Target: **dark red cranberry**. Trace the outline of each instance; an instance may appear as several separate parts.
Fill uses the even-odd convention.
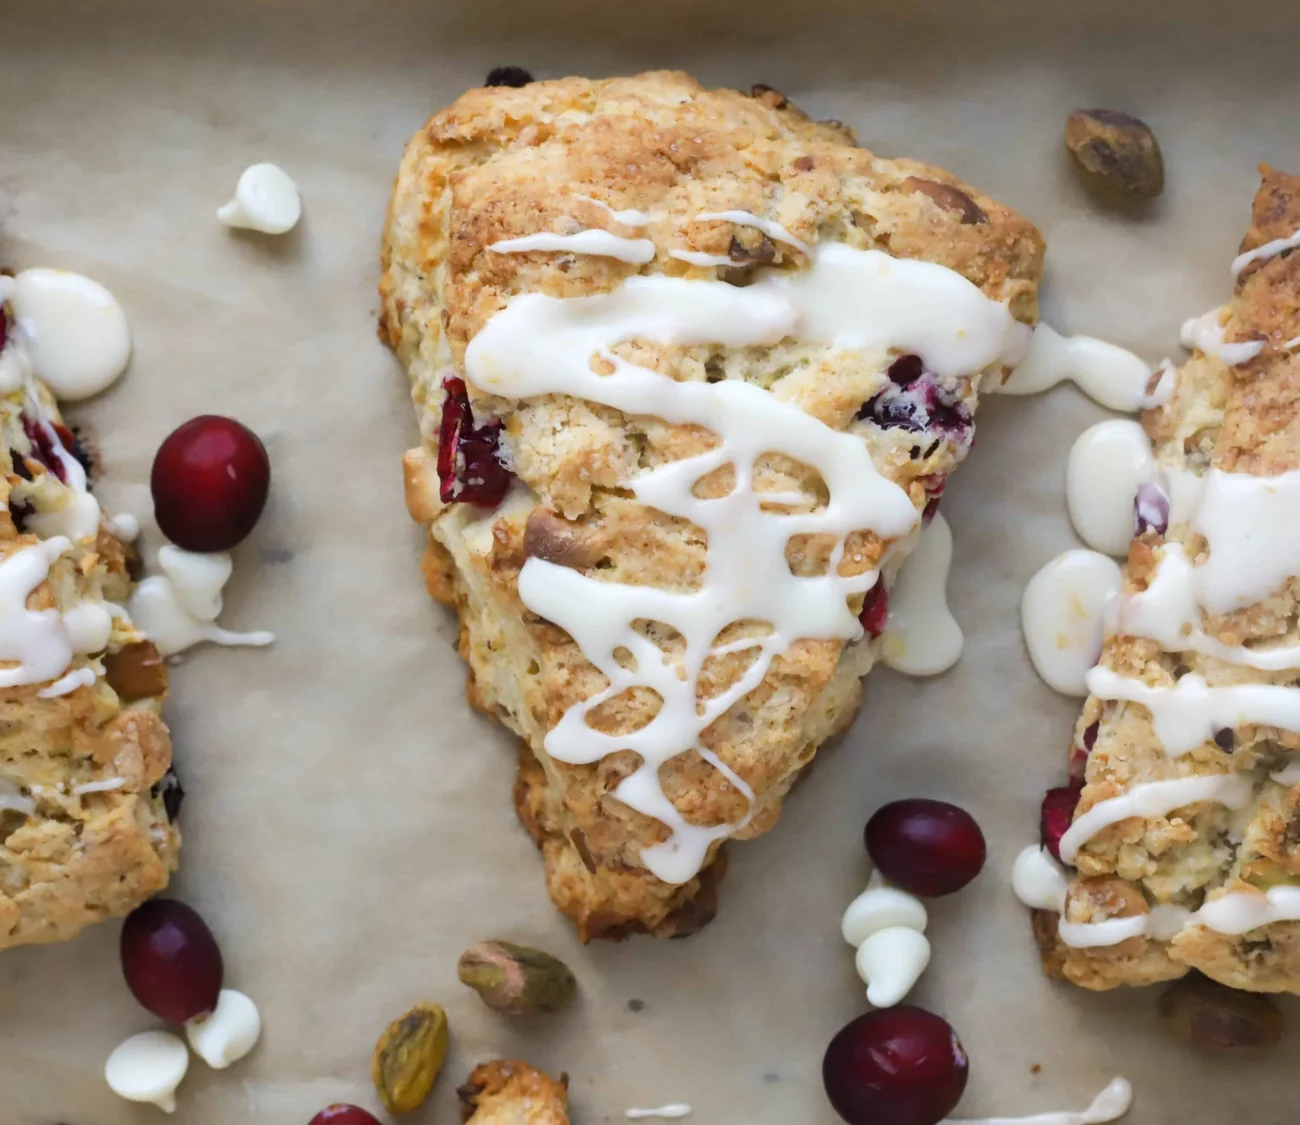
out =
[[[1227,753],[1232,753],[1235,748],[1235,732],[1230,728],[1222,728],[1215,732],[1214,737],[1214,741],[1221,749]]]
[[[362,1108],[351,1104],[335,1103],[318,1112],[310,1121],[308,1125],[380,1125],[378,1119]]]
[[[143,904],[127,916],[120,935],[120,953],[126,982],[137,1000],[149,1011],[169,1022],[180,1024],[215,1009],[223,979],[223,960],[215,938],[199,914],[181,901],[156,898]]]
[[[21,533],[25,531],[27,526],[27,520],[36,512],[32,505],[24,501],[15,501],[10,499],[10,513],[11,519],[17,531]]]
[[[926,490],[927,500],[922,513],[922,525],[927,527],[938,510],[939,504],[946,487],[946,474],[936,473],[917,478]]]
[[[24,411],[20,413],[21,424],[31,447],[28,456],[37,461],[56,476],[62,483],[67,483],[67,474],[62,458],[58,456],[56,437],[53,430],[39,420],[32,417]]]
[[[169,822],[175,824],[185,797],[185,791],[174,768],[169,767],[161,780],[151,789],[151,795],[155,797],[161,797]]]
[[[929,896],[942,896],[959,890],[978,876],[986,857],[986,844],[979,826],[968,812],[954,805],[933,799],[913,798],[893,802],[882,807],[868,821],[864,834],[867,850],[881,873],[891,883],[914,894]]]
[[[935,1125],[949,1115],[959,1101],[967,1083],[969,1066],[967,1056],[953,1028],[943,1018],[915,1006],[903,1005],[867,1013],[851,1021],[832,1039],[823,1059],[823,1082],[832,1107],[850,1125]]]
[[[895,360],[888,369],[887,375],[893,383],[899,386],[906,387],[920,379],[924,371],[923,362],[919,356],[913,355],[905,355]]]
[[[491,87],[504,87],[521,88],[535,81],[530,72],[518,66],[506,66],[492,69],[487,76],[484,86]]]
[[[93,461],[85,445],[79,436],[73,431],[59,423],[54,423],[53,428],[60,442],[66,451],[79,463],[89,479],[93,469]]]
[[[8,322],[7,315],[2,304],[0,304],[0,351],[2,351],[7,343],[8,331]]]
[[[251,532],[264,510],[270,483],[270,465],[265,447],[257,435],[240,423],[224,416],[202,415],[182,424],[165,439],[154,458],[151,475],[151,488],[157,522],[164,534],[181,548],[199,553],[231,550]]]
[[[866,593],[863,607],[859,615],[859,620],[867,634],[873,638],[879,637],[885,629],[888,616],[888,593],[882,578],[878,577],[876,583]]]
[[[1040,842],[1060,862],[1060,840],[1070,827],[1084,785],[1081,779],[1067,786],[1048,789],[1043,799],[1040,812]]]
[[[1161,534],[1167,530],[1170,512],[1170,502],[1168,497],[1159,486],[1147,483],[1139,484],[1135,499],[1134,510],[1134,536],[1139,536],[1149,530]]]
[[[1099,733],[1099,724],[1100,720],[1095,720],[1084,730],[1083,737],[1083,746],[1086,751],[1090,753],[1094,747]]]
[[[480,507],[491,508],[499,504],[509,488],[513,475],[499,460],[499,439],[503,428],[500,421],[494,420],[476,426],[464,381],[448,376],[443,383],[445,394],[440,424],[437,466],[440,482],[440,497],[444,503],[467,502]]]

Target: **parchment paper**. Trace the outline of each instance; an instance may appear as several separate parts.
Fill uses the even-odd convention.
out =
[[[257,532],[239,551],[225,619],[231,627],[275,629],[270,651],[196,650],[176,671],[169,715],[186,789],[184,867],[174,891],[202,909],[224,946],[228,980],[260,1003],[267,1030],[256,1055],[219,1075],[194,1061],[176,1119],[190,1125],[298,1125],[336,1098],[378,1108],[368,1080],[368,1054],[382,1025],[421,997],[447,1005],[455,1044],[436,1097],[414,1122],[455,1121],[452,1090],[473,1062],[505,1053],[570,1075],[577,1122],[617,1121],[628,1106],[689,1101],[700,1124],[834,1122],[818,1077],[825,1042],[866,1004],[837,920],[867,874],[860,827],[879,803],[914,793],[948,797],[974,810],[990,840],[990,864],[972,889],[932,905],[933,962],[912,999],[951,1018],[973,1058],[963,1116],[1080,1108],[1117,1072],[1135,1082],[1137,1125],[1291,1123],[1300,1091],[1294,1034],[1272,1055],[1244,1059],[1199,1057],[1159,1031],[1152,991],[1096,995],[1044,981],[1005,876],[1017,849],[1034,838],[1039,794],[1059,779],[1076,705],[1043,687],[1024,658],[1017,621],[1020,590],[1039,564],[1072,544],[1061,482],[1069,440],[1105,412],[1064,387],[1040,399],[987,401],[973,455],[943,501],[957,544],[951,599],[969,640],[959,667],[933,682],[875,672],[863,714],[792,799],[776,832],[735,849],[718,920],[690,941],[580,946],[545,898],[538,857],[511,812],[512,740],[466,708],[450,618],[426,599],[417,570],[421,537],[402,509],[399,455],[416,437],[399,366],[373,338],[378,229],[401,146],[429,113],[499,64],[525,64],[541,76],[683,66],[711,84],[775,84],[814,115],[847,119],[870,147],[943,164],[1036,219],[1050,240],[1046,316],[1060,329],[1101,334],[1154,360],[1175,349],[1179,321],[1221,301],[1262,160],[1300,168],[1299,8],[1291,4],[1125,3],[1079,6],[932,0],[923,4],[689,2],[648,6],[555,0],[464,4],[57,2],[0,5],[0,250],[7,265],[77,268],[110,285],[129,312],[137,349],[127,378],[72,416],[93,427],[104,457],[107,508],[148,515],[147,472],[155,446],[174,425],[199,412],[234,413],[266,438],[274,466],[273,500]],[[66,945],[0,953],[0,1125],[116,1125],[162,1119],[107,1092],[101,1063],[125,1035],[154,1025],[123,987],[112,922]],[[1144,214],[1119,215],[1096,208],[1074,182],[1059,139],[1067,111],[1091,103],[1138,112],[1156,128],[1169,164],[1166,196]],[[455,981],[455,957],[467,943],[495,935],[540,945],[569,960],[582,980],[581,1003],[549,1023],[507,1024]],[[212,216],[247,163],[280,162],[302,186],[303,226],[283,242],[225,231]]]

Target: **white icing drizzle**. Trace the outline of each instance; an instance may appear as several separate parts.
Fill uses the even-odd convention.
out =
[[[94,793],[112,791],[122,788],[126,783],[124,777],[115,777],[88,782],[76,786],[70,791],[75,797]]]
[[[736,265],[729,256],[686,250],[670,250],[669,257],[700,267],[723,267]]]
[[[1033,909],[1063,911],[1068,889],[1068,881],[1064,872],[1047,850],[1039,845],[1029,845],[1018,854],[1012,868],[1011,883],[1013,891],[1020,902]]]
[[[1095,665],[1101,652],[1105,617],[1122,588],[1122,573],[1116,561],[1095,551],[1075,549],[1063,553],[1042,567],[1027,584],[1021,603],[1021,623],[1028,653],[1038,674],[1052,689],[1067,695],[1086,696],[1088,670]]]
[[[1088,336],[1064,337],[1046,324],[1041,323],[1034,329],[1028,351],[1004,383],[987,387],[987,391],[1013,395],[1025,395],[1044,391],[1066,379],[1072,380],[1086,394],[1105,407],[1121,412],[1135,412],[1142,407],[1151,369],[1142,359],[1122,348]]]
[[[1123,1116],[1131,1107],[1133,1096],[1132,1085],[1122,1077],[1117,1077],[1110,1082],[1083,1112],[1055,1111],[1023,1117],[974,1119],[949,1119],[940,1125],[1104,1125]]]
[[[1075,530],[1088,546],[1107,555],[1122,557],[1127,554],[1134,527],[1133,508],[1139,485],[1157,481],[1157,467],[1149,439],[1139,422],[1125,419],[1112,419],[1095,424],[1078,437],[1072,447],[1067,461],[1066,484],[1067,507]]]
[[[653,260],[656,250],[654,242],[648,239],[627,239],[600,229],[588,229],[569,235],[544,232],[496,242],[487,248],[496,253],[563,252],[613,258],[632,264],[643,264]]]
[[[1276,671],[1300,668],[1300,644],[1260,648],[1226,644],[1205,633],[1197,600],[1196,569],[1187,558],[1183,545],[1175,541],[1165,541],[1157,566],[1145,590],[1125,594],[1118,600],[1113,631],[1119,635],[1154,639],[1165,652],[1195,651],[1234,664],[1269,671]]]
[[[138,519],[132,514],[124,512],[112,517],[107,522],[108,530],[123,543],[133,543],[138,538],[140,531],[140,524]]]
[[[1173,687],[1154,686],[1122,676],[1102,665],[1087,672],[1087,690],[1101,700],[1117,700],[1141,704],[1151,712],[1153,729],[1168,757],[1179,757],[1211,740],[1217,731],[1245,725],[1268,725],[1300,734],[1300,690],[1289,686],[1266,684],[1238,684],[1211,686],[1197,673],[1185,673]]]
[[[1258,340],[1230,343],[1225,343],[1227,312],[1226,307],[1219,307],[1185,322],[1180,331],[1180,342],[1190,350],[1198,350],[1207,355],[1218,358],[1230,366],[1234,366],[1246,363],[1258,356],[1265,348],[1265,340]]]
[[[18,550],[0,561],[0,660],[17,662],[17,667],[0,669],[0,688],[44,682],[60,677],[71,662],[72,647],[58,609],[31,610],[26,607],[27,597],[48,577],[50,566],[72,545],[65,537],[55,537]]]
[[[1073,863],[1081,847],[1103,829],[1131,818],[1151,818],[1165,816],[1174,810],[1204,802],[1214,802],[1232,809],[1244,808],[1253,796],[1250,778],[1234,774],[1189,777],[1138,784],[1118,796],[1100,801],[1077,817],[1061,839],[1059,849],[1062,861],[1068,864]]]
[[[73,653],[86,655],[103,651],[107,646],[111,636],[113,616],[106,603],[95,601],[83,601],[63,612],[63,619]]]
[[[14,351],[0,370],[0,394],[20,390],[32,373],[48,384],[57,396],[70,401],[87,398],[109,387],[125,370],[131,354],[131,338],[124,311],[111,293],[102,285],[79,274],[55,269],[30,269],[21,272],[0,290],[0,300],[8,299],[14,314],[17,348],[5,347],[5,356]]]
[[[35,423],[42,428],[64,470],[68,491],[64,507],[54,511],[34,513],[27,518],[27,526],[41,537],[65,536],[74,542],[87,539],[93,539],[97,536],[100,522],[100,506],[89,490],[86,473],[81,463],[66,450],[57,432],[49,422],[41,418]]]
[[[1144,410],[1162,407],[1172,400],[1177,382],[1177,372],[1171,360],[1167,358],[1163,360],[1159,366],[1160,375],[1155,385],[1149,392],[1144,394],[1139,403],[1140,408]]]
[[[772,220],[762,218],[741,210],[728,210],[728,211],[705,213],[695,216],[694,222],[717,221],[726,221],[737,225],[751,227],[759,230],[773,240],[788,244],[808,256],[812,257],[812,248],[792,235],[784,226]]]
[[[36,692],[39,698],[52,698],[66,695],[84,686],[92,686],[96,681],[97,677],[95,672],[89,668],[81,668],[66,674],[47,687]]]
[[[889,613],[881,649],[881,658],[886,665],[909,675],[935,675],[953,666],[961,655],[964,640],[962,631],[947,605],[946,587],[952,556],[952,534],[944,517],[936,512],[930,524],[922,529],[914,551],[905,561],[889,597]]]
[[[1191,526],[1208,540],[1209,558],[1196,569],[1197,602],[1212,614],[1222,614],[1255,604],[1280,588],[1292,576],[1300,572],[1300,470],[1293,470],[1274,477],[1260,477],[1212,469],[1203,476],[1199,504]]]
[[[692,1113],[692,1108],[689,1104],[681,1103],[673,1103],[653,1108],[633,1108],[625,1111],[625,1116],[630,1119],[658,1118],[673,1119],[686,1117]]]
[[[1219,933],[1237,935],[1278,922],[1300,921],[1300,887],[1278,886],[1265,891],[1243,890],[1226,891],[1211,899],[1195,912],[1171,905],[1158,905],[1148,913],[1088,923],[1058,922],[1058,933],[1064,943],[1073,948],[1094,948],[1111,946],[1134,937],[1146,937],[1165,942],[1189,928],[1201,926]]]
[[[225,553],[197,554],[167,545],[159,550],[159,565],[165,573],[147,578],[136,587],[128,602],[127,611],[135,626],[153,642],[162,656],[170,656],[204,641],[225,645],[265,646],[275,641],[274,633],[262,631],[243,633],[231,632],[217,625],[215,619],[222,609],[221,591],[232,571],[231,557]]]
[[[1280,770],[1270,774],[1271,780],[1288,788],[1300,783],[1300,758],[1297,758]]]
[[[545,739],[546,751],[561,762],[586,763],[627,748],[642,756],[641,766],[614,791],[619,801],[662,822],[671,836],[641,853],[644,866],[665,882],[682,883],[698,872],[712,843],[733,833],[747,821],[707,828],[688,824],[661,789],[658,769],[675,756],[695,749],[748,798],[748,786],[699,742],[700,733],[761,682],[772,659],[800,638],[854,640],[863,632],[848,602],[878,580],[875,571],[846,577],[838,573],[848,532],[870,529],[885,539],[903,538],[917,525],[917,512],[904,491],[877,472],[860,438],[833,430],[792,404],[744,381],[676,382],[613,354],[616,344],[638,339],[666,345],[717,343],[737,347],[774,344],[786,338],[878,353],[882,367],[892,347],[920,355],[938,375],[974,374],[996,363],[1022,342],[1021,330],[1005,307],[988,299],[965,278],[941,266],[833,244],[816,248],[810,268],[793,273],[763,270],[750,287],[662,276],[633,276],[608,293],[565,300],[533,292],[515,297],[472,339],[465,356],[466,376],[479,390],[516,398],[563,393],[622,411],[702,426],[720,437],[718,448],[659,468],[625,483],[642,503],[700,526],[708,535],[707,567],[699,589],[687,593],[606,582],[534,557],[527,560],[518,583],[523,604],[567,631],[610,686],[569,709]],[[751,483],[755,457],[780,452],[818,470],[830,495],[825,509],[808,513],[764,511]],[[771,632],[748,643],[757,657],[729,690],[696,706],[699,674],[725,627],[746,619],[769,621]],[[627,735],[605,736],[586,723],[589,711],[632,687],[652,688],[664,702],[648,725]],[[836,543],[827,575],[796,578],[784,558],[787,541],[794,534],[830,534]],[[667,623],[685,639],[681,666],[666,664],[660,649],[631,626],[638,619]],[[734,467],[736,486],[728,497],[703,501],[691,493],[696,480],[725,464]],[[613,373],[599,376],[589,365],[594,356],[603,356]],[[614,655],[623,648],[635,661],[628,671]]]
[[[625,225],[637,228],[645,227],[655,220],[655,216],[633,209],[616,210],[605,202],[590,196],[575,193],[572,197],[592,204],[603,210],[616,221]]]
[[[1253,250],[1244,253],[1235,258],[1232,264],[1231,271],[1234,280],[1251,264],[1256,261],[1268,259],[1300,245],[1300,229],[1289,236],[1273,240]]]

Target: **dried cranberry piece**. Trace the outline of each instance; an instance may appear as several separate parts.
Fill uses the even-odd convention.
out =
[[[1096,742],[1099,731],[1099,720],[1096,720],[1085,729],[1082,736],[1082,745],[1075,744],[1072,748],[1069,764],[1069,773],[1072,781],[1082,781],[1088,758]]]
[[[0,305],[0,351],[3,351],[7,341],[8,333],[8,321],[7,316],[2,305]]]
[[[485,83],[486,87],[502,87],[521,88],[535,81],[530,72],[523,68],[516,66],[495,67],[488,73]]]
[[[53,427],[63,447],[82,467],[88,478],[92,475],[93,460],[80,438],[74,431],[59,423],[55,423]]]
[[[1060,862],[1060,841],[1072,823],[1073,815],[1079,801],[1083,786],[1082,780],[1068,786],[1049,789],[1045,794],[1042,803],[1040,817],[1040,837],[1042,846],[1046,848]]]
[[[67,483],[66,470],[47,427],[23,411],[20,418],[23,429],[32,447],[28,455],[41,463],[63,483]]]
[[[1139,536],[1150,529],[1161,535],[1167,530],[1170,513],[1170,502],[1168,497],[1159,486],[1147,483],[1139,484],[1134,505],[1134,537]]]
[[[859,615],[859,620],[868,634],[873,638],[879,637],[884,631],[888,615],[888,595],[883,581],[878,578],[876,583],[866,594],[863,608]]]
[[[1083,745],[1086,751],[1091,752],[1095,745],[1099,732],[1099,726],[1100,720],[1098,719],[1089,725],[1085,730],[1083,734]]]
[[[946,487],[946,474],[929,474],[918,479],[924,488],[928,498],[922,513],[922,525],[927,527],[938,510],[940,501]]]
[[[513,475],[499,460],[499,439],[503,426],[497,419],[476,427],[464,382],[460,378],[449,377],[443,380],[445,395],[439,433],[437,468],[440,481],[440,497],[444,503],[467,502],[486,508],[495,507],[508,491]]]
[[[173,767],[169,767],[161,780],[152,787],[151,794],[154,798],[161,796],[166,814],[170,823],[175,823],[185,797],[185,791]]]
[[[924,370],[923,362],[919,356],[910,354],[898,358],[890,366],[887,373],[891,381],[897,385],[905,387],[910,385],[923,376]]]
[[[1215,732],[1214,737],[1214,741],[1221,749],[1227,753],[1233,753],[1235,746],[1235,732],[1230,728],[1222,728]]]
[[[15,527],[20,533],[25,532],[28,518],[34,514],[34,507],[25,501],[16,501],[10,500],[10,516]]]

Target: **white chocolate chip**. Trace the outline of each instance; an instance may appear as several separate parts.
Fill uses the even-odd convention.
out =
[[[112,1052],[105,1065],[105,1078],[110,1088],[121,1097],[130,1101],[151,1103],[171,1114],[175,1109],[175,1091],[186,1074],[190,1057],[185,1045],[177,1036],[167,1032],[154,1030],[138,1034],[127,1039]]]
[[[185,1026],[187,1039],[195,1054],[214,1069],[223,1069],[248,1054],[254,1047],[260,1035],[261,1019],[257,1007],[249,997],[235,990],[221,989],[216,1007],[212,1013],[192,1019]]]
[[[850,945],[857,947],[873,934],[889,927],[903,927],[923,932],[928,920],[926,908],[918,898],[888,885],[870,886],[850,904],[842,919],[842,934]]]
[[[282,169],[272,163],[259,163],[248,167],[242,174],[238,182],[234,198],[216,211],[218,219],[228,226],[255,230],[270,234],[284,234],[296,226],[301,214],[301,201],[295,182]]]
[[[923,934],[914,929],[901,926],[892,926],[871,934],[859,947],[855,963],[859,975],[868,986],[866,999],[877,1008],[891,1007],[902,1000],[914,985],[928,964],[930,957],[930,944]]]

